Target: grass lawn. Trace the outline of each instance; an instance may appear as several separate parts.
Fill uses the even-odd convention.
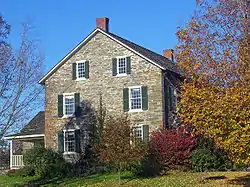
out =
[[[246,186],[244,187],[250,186],[250,172],[210,172],[202,173],[180,172],[172,172],[165,176],[152,178],[133,178],[130,173],[123,173],[121,179],[121,186],[135,186],[133,187],[141,186],[164,186],[168,187],[195,186],[208,186],[212,187],[217,186],[238,186]],[[31,186],[95,186],[102,187],[111,186],[119,186],[118,178],[118,174],[105,174],[101,175],[95,175],[83,178],[68,178],[60,179],[56,178],[49,181],[39,180],[35,178],[24,178],[11,175],[5,176],[0,176],[0,186],[25,186],[25,184],[34,184]]]

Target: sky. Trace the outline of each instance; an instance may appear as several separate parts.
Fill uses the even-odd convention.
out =
[[[27,22],[31,23],[34,28],[31,36],[40,41],[40,49],[44,56],[45,72],[49,71],[53,66],[57,63],[73,48],[91,32],[96,28],[96,18],[101,17],[107,17],[111,20],[109,27],[111,32],[154,51],[161,54],[163,49],[173,48],[177,44],[177,40],[175,34],[177,30],[178,26],[183,26],[190,18],[195,8],[195,0],[143,0],[104,0],[106,1],[96,0],[92,1],[86,0],[74,0],[69,1],[63,0],[44,0],[40,1],[36,0],[2,0],[0,6],[0,13],[11,26],[11,33],[9,40],[16,47],[20,39],[20,35],[22,31],[22,23]]]

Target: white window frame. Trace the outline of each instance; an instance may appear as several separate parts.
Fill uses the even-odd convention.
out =
[[[63,93],[63,118],[66,118],[74,116],[75,110],[75,93]],[[73,97],[74,101],[73,114],[69,115],[66,115],[65,99],[65,98],[68,96]]]
[[[128,87],[129,95],[129,111],[127,112],[143,112],[142,105],[142,85],[138,85],[140,86],[134,86]],[[132,109],[131,106],[131,89],[136,89],[134,88],[139,88],[140,89],[141,97],[141,108],[139,109]]]
[[[135,124],[133,127],[133,128],[137,128],[140,127],[141,129],[141,140],[143,140],[143,128],[144,124],[142,123],[137,123],[139,124]],[[136,135],[135,138],[137,138]],[[135,133],[134,131],[133,133]]]
[[[86,78],[85,77],[81,77],[79,78],[78,64],[80,63],[84,63],[84,72],[86,75],[86,60],[79,60],[81,61],[76,61],[76,79],[77,81],[82,80],[86,80]]]
[[[76,142],[75,141],[76,141],[75,136],[75,130],[77,129],[66,129],[68,130],[63,130],[63,134],[64,144],[64,153],[62,154],[76,154],[76,152],[74,151],[68,152],[70,151],[66,151],[66,147],[65,136],[66,138],[65,134],[68,132],[73,132],[74,133],[74,147]]]
[[[122,76],[127,76],[127,58],[129,56],[118,56],[117,58],[116,56],[117,62],[117,68],[116,66],[117,70],[116,68],[117,74],[116,76],[119,76],[117,77]],[[123,58],[125,59],[125,71],[126,73],[119,73],[119,59],[120,59]]]

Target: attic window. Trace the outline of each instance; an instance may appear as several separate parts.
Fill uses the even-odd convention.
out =
[[[118,59],[117,64],[118,62],[117,67],[117,74],[126,74],[126,65],[127,67],[126,58],[125,57],[119,58]]]
[[[121,56],[123,57],[117,57],[112,59],[112,72],[113,76],[125,76],[129,74],[131,74],[131,66],[130,57],[126,56]]]
[[[80,79],[85,78],[85,62],[81,61],[79,62],[77,62],[77,79]]]
[[[79,61],[76,61],[76,63],[72,63],[72,80],[84,80],[89,78],[89,61],[83,60]]]

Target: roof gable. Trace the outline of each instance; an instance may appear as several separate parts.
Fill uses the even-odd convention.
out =
[[[43,76],[39,82],[40,84],[44,84],[47,79],[59,68],[63,65],[65,61],[71,57],[76,51],[87,43],[96,33],[100,32],[106,36],[120,44],[129,50],[153,64],[159,68],[163,70],[168,70],[173,72],[179,74],[176,64],[172,63],[169,59],[163,56],[145,48],[138,45],[125,39],[118,36],[112,33],[103,31],[102,29],[97,28],[93,31],[82,41],[74,48],[62,59],[46,74]]]

